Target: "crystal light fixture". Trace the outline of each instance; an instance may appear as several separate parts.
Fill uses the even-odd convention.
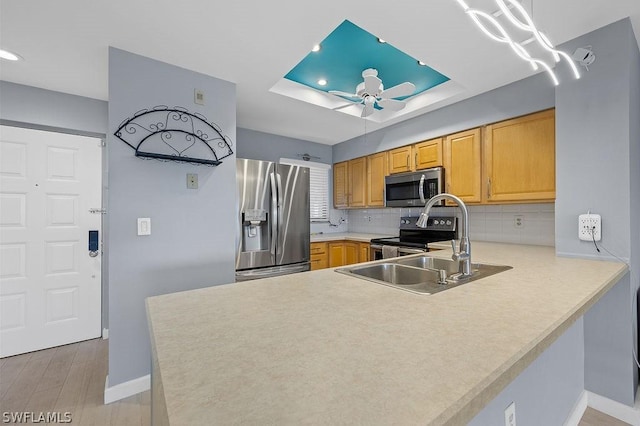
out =
[[[569,55],[555,48],[546,35],[537,29],[531,17],[520,3],[516,0],[495,0],[500,11],[490,13],[469,7],[464,0],[456,0],[484,34],[497,42],[509,44],[514,53],[524,60],[530,63],[534,70],[538,70],[540,66],[546,71],[555,85],[559,84],[558,78],[549,64],[542,59],[533,57],[523,45],[535,41],[545,51],[551,54],[556,63],[564,59],[568,62],[575,78],[579,80],[580,74],[574,62]],[[495,18],[503,14],[511,24],[519,29],[532,33],[533,37],[520,43],[513,40],[506,28]],[[517,12],[518,17],[513,13],[513,9]]]

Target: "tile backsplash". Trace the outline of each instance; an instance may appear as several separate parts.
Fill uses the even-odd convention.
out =
[[[470,220],[469,226],[471,240],[552,246],[555,244],[555,207],[553,203],[539,203],[535,204],[523,204],[468,206]],[[380,209],[349,210],[345,214],[348,218],[348,231],[370,233],[397,235],[400,216],[418,216],[422,208],[386,208]],[[434,208],[434,215],[449,215],[456,214],[460,211],[454,207]],[[516,215],[521,221],[522,227],[515,227]]]

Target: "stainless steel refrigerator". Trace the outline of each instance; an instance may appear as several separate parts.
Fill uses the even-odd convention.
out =
[[[310,270],[310,246],[309,168],[279,164],[272,162],[241,159],[237,159],[237,180],[238,208],[236,242],[236,281],[242,281]]]

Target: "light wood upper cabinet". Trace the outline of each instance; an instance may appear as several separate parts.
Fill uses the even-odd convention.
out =
[[[446,192],[453,194],[461,198],[465,203],[480,203],[482,199],[481,184],[482,180],[481,135],[481,130],[477,128],[447,136],[444,141],[444,160]]]
[[[367,156],[367,206],[372,207],[384,207],[384,197],[385,177],[387,174],[387,151]]]
[[[412,146],[404,146],[389,151],[389,174],[393,174],[398,173],[407,172],[412,170]]]
[[[344,208],[348,207],[348,162],[342,162],[333,164],[333,200],[335,208]]]
[[[414,145],[413,149],[414,155],[414,165],[415,170],[419,170],[443,165],[443,160],[442,149],[443,143],[442,138],[431,139]]]
[[[362,157],[348,161],[348,186],[349,190],[348,197],[348,207],[365,207],[367,203],[367,157]]]
[[[555,200],[555,111],[552,109],[486,126],[484,145],[484,164],[487,188],[485,201],[490,202],[537,200]]]

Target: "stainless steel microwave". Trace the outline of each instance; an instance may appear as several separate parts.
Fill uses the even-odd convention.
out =
[[[385,176],[385,206],[390,207],[413,207],[424,206],[427,200],[436,195],[441,194],[444,190],[444,169],[441,167],[437,167],[414,172],[410,172]]]

